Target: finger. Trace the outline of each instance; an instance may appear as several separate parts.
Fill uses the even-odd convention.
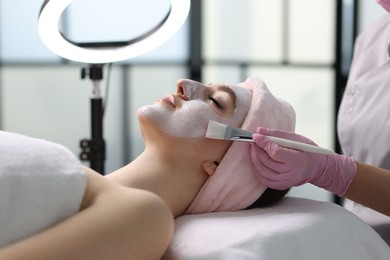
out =
[[[271,163],[272,161],[287,165],[288,165],[293,162],[300,158],[301,156],[305,156],[302,152],[287,148],[284,148],[275,143],[264,135],[256,134],[253,135],[253,139],[255,142],[255,144],[265,151],[272,160],[264,160],[261,162],[266,163]],[[267,166],[270,168],[276,167],[278,165],[274,165],[268,164]],[[286,172],[287,169],[282,170]]]
[[[287,189],[291,187],[287,182],[282,182],[270,180],[261,175],[257,175],[259,176],[256,176],[259,182],[265,186],[270,188],[273,189],[279,190],[283,190]]]
[[[310,139],[304,136],[297,134],[293,132],[283,130],[267,128],[262,127],[258,127],[256,132],[259,134],[265,135],[268,136],[272,136],[286,139],[296,141],[313,145],[318,145]]]
[[[284,130],[261,127],[258,127],[256,133],[268,136],[273,136],[282,138],[286,138],[288,137],[293,138],[295,134],[291,132],[284,131]]]
[[[289,172],[284,170],[288,167],[287,166],[277,162],[275,162],[270,158],[265,158],[269,156],[263,151],[259,148],[256,149],[251,149],[250,156],[257,175],[259,175],[271,181],[277,181],[275,182],[285,181],[289,181],[291,178]],[[262,157],[261,153],[265,153]]]
[[[284,163],[279,161],[275,161],[264,149],[260,147],[255,144],[251,144],[251,149],[250,154],[251,152],[251,158],[254,165],[254,166],[259,165],[263,165],[273,170],[283,172],[287,170]]]
[[[263,168],[257,170],[255,174],[258,176],[267,180],[270,182],[281,183],[294,183],[295,180],[299,179],[299,176],[294,176],[296,175],[292,172],[286,173],[280,173],[276,172],[272,169],[266,168],[268,167],[263,166]]]

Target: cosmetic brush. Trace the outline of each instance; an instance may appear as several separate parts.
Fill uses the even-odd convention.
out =
[[[253,133],[242,129],[226,125],[210,120],[207,127],[206,138],[225,140],[237,141],[250,142],[254,142],[252,138]],[[325,154],[334,154],[334,151],[329,149],[295,141],[290,140],[271,136],[266,136],[270,139],[277,144],[283,147],[307,152]]]

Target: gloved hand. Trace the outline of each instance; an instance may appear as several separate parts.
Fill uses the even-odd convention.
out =
[[[316,145],[313,141],[303,136],[290,132],[259,127],[252,137],[255,142],[251,144],[251,159],[256,171],[256,175],[261,183],[273,189],[282,190],[295,186],[301,185],[305,183],[310,183],[334,193],[340,196],[344,195],[356,173],[356,164],[353,158],[342,155],[335,154],[329,155],[304,152],[282,147],[270,140],[267,136],[273,136],[292,140],[309,144]]]
[[[390,12],[390,0],[376,0],[376,2],[380,5],[388,12]]]

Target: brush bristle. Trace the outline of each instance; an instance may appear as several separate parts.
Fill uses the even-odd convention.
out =
[[[206,134],[206,138],[217,139],[225,139],[226,132],[227,128],[227,126],[223,124],[221,124],[215,121],[209,120],[209,121]]]

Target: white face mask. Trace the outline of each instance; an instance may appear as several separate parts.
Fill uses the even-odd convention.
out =
[[[137,111],[148,117],[156,123],[162,131],[171,136],[192,138],[205,136],[209,120],[213,120],[228,125],[239,127],[242,123],[248,111],[251,104],[251,93],[246,89],[239,86],[227,86],[231,91],[226,91],[226,84],[224,87],[210,86],[207,87],[200,83],[189,80],[183,80],[178,82],[178,92],[183,92],[184,97],[179,98],[179,93],[167,96],[158,100],[152,105],[142,107]],[[232,92],[235,97],[235,103],[234,100],[228,92]]]

